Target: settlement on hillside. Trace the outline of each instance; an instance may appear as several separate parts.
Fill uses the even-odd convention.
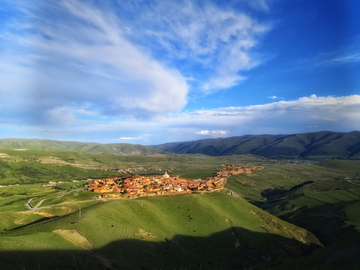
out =
[[[230,164],[222,164],[222,169],[216,173],[216,176],[208,178],[204,180],[200,179],[195,180],[187,179],[183,179],[178,175],[168,175],[166,171],[162,176],[149,177],[139,176],[139,175],[123,177],[100,179],[95,179],[86,184],[87,189],[96,193],[114,193],[110,194],[102,195],[102,197],[116,197],[120,196],[120,193],[124,194],[128,197],[133,198],[160,195],[168,195],[174,193],[178,194],[187,193],[203,193],[216,191],[223,188],[229,176],[237,174],[248,174],[254,171],[264,169],[260,166],[256,167],[250,166],[238,166]]]

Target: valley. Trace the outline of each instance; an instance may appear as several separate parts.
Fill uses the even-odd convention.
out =
[[[213,157],[199,154],[164,154],[160,156],[121,156],[109,154],[96,154],[57,150],[35,150],[17,151],[10,149],[1,149],[1,153],[7,154],[0,160],[0,247],[1,269],[147,269],[297,269],[354,269],[360,265],[358,258],[359,246],[360,215],[358,211],[360,194],[359,179],[360,163],[356,160],[330,160],[323,162],[292,162],[249,155],[240,155]],[[154,192],[155,196],[141,196],[138,191],[131,195],[134,184],[151,179],[147,185],[160,190],[144,190],[145,183],[141,188],[146,195]],[[208,192],[209,187],[216,189],[215,181],[225,176],[224,186],[217,191]],[[95,183],[97,187],[110,186],[107,192],[93,192],[88,189]],[[43,158],[52,156],[62,163],[42,163]],[[115,190],[116,180],[109,184],[105,179],[119,179],[119,191]],[[128,168],[142,168],[134,171],[125,173]],[[190,192],[178,189],[188,187]],[[30,209],[25,208],[30,199]],[[167,185],[173,192],[166,191]]]

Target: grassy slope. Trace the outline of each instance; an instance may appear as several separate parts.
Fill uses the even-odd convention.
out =
[[[354,161],[332,160],[318,165],[287,165],[271,166],[253,175],[242,175],[230,177],[227,186],[263,209],[287,221],[307,229],[316,235],[326,247],[317,251],[307,260],[299,260],[290,262],[279,269],[288,269],[297,265],[302,265],[300,269],[310,269],[316,266],[325,269],[354,269],[352,265],[360,265],[359,259],[360,250],[355,248],[359,243],[358,234],[360,230],[360,214],[359,210],[360,188],[345,182],[342,178],[346,176],[354,177],[359,174],[360,162]],[[346,259],[348,254],[352,254],[353,260]],[[313,181],[303,186],[299,185],[308,181]]]
[[[360,175],[360,163],[359,161],[341,160],[329,160],[318,165],[321,167],[329,169],[336,172],[342,172],[353,176]]]
[[[354,177],[359,174],[359,161],[332,160],[318,165],[290,165],[270,166],[263,170],[250,175],[231,176],[226,187],[235,191],[244,198],[253,202],[268,211],[299,226],[303,226],[316,234],[327,246],[315,252],[309,260],[297,260],[284,263],[284,267],[278,269],[288,269],[292,267],[301,265],[303,269],[312,269],[308,266],[322,265],[323,269],[331,269],[329,265],[341,265],[350,267],[359,262],[340,258],[340,255],[352,254],[352,258],[358,258],[356,245],[360,240],[351,236],[357,235],[360,228],[359,205],[360,188],[345,182],[341,178],[347,176]],[[95,155],[86,153],[63,151],[27,151],[21,152],[8,150],[9,157],[1,159],[0,173],[21,173],[17,166],[24,165],[36,169],[40,169],[57,168],[48,175],[59,181],[62,175],[72,170],[65,166],[57,166],[38,163],[40,157],[51,154],[58,157],[62,160],[72,160],[76,164],[83,164],[92,165],[96,163],[101,165],[122,167],[143,166],[168,169],[187,178],[204,178],[212,175],[222,163],[246,163],[250,160],[259,162],[261,160],[251,156],[211,157],[196,155],[170,155],[166,157],[149,158],[138,156]],[[41,200],[42,196],[50,193],[45,190],[32,190],[23,185],[16,187],[9,187],[1,189],[0,209],[8,211],[0,213],[1,227],[9,229],[45,218],[39,215],[21,216],[9,210],[22,210],[28,197],[39,196],[36,202]],[[196,233],[186,234],[179,233],[176,237],[185,238],[189,241],[201,241],[195,245],[205,246],[221,237],[228,237],[233,232],[242,235],[251,235],[246,239],[263,239],[267,243],[273,243],[274,239],[267,234],[261,234],[255,233],[243,224],[238,222],[239,217],[248,218],[248,214],[239,212],[240,216],[234,213],[229,214],[228,223],[236,229],[231,230],[225,228],[220,231],[211,231],[205,236],[204,232],[198,239]],[[103,250],[119,249],[126,253],[131,251],[120,249],[124,243],[129,243],[135,252],[140,246],[145,253],[137,254],[142,258],[147,258],[148,253],[157,258],[157,253],[145,243],[132,238],[123,242],[126,238],[120,238],[119,242],[106,244]],[[219,207],[203,208],[209,211],[217,213],[221,211],[228,214],[229,201],[225,200]],[[226,261],[230,261],[238,266],[237,255],[232,257],[218,257],[219,263],[214,264],[220,266]],[[151,244],[159,251],[169,248],[168,243],[163,241],[158,243],[153,239]],[[169,198],[165,197],[149,199],[162,203],[161,211],[165,212]],[[186,257],[192,256],[184,248],[172,247],[171,251]],[[59,208],[46,211],[56,215],[63,214],[68,210]],[[246,253],[251,254],[248,249],[261,247],[257,241],[251,241],[253,246],[246,246]],[[76,260],[85,260],[89,254],[76,253]],[[269,230],[276,228],[271,220],[261,219],[264,224],[270,224]],[[89,171],[81,170],[92,175],[109,173],[102,171]],[[155,220],[161,225],[168,215],[162,215]],[[77,199],[88,194],[81,194],[77,198],[70,194],[62,199]],[[138,214],[126,213],[124,220],[133,218]],[[255,259],[247,257],[241,260],[252,264]],[[68,258],[65,251],[64,260],[71,264],[75,261]],[[308,181],[314,182],[303,186],[293,187]],[[187,200],[195,205],[201,201],[195,202],[186,198],[183,203]],[[18,231],[27,234],[27,227]],[[169,262],[161,259],[156,265]],[[233,254],[231,249],[226,249],[226,253]],[[224,218],[215,214],[214,219]],[[44,237],[43,230],[33,232],[40,233]],[[48,256],[54,256],[53,252],[49,251]],[[9,238],[7,244],[16,238]],[[187,224],[195,224],[194,219]],[[125,258],[130,258],[132,254],[128,254]],[[79,168],[70,167],[80,172]],[[44,201],[44,205],[52,202]],[[338,258],[331,262],[330,258]],[[264,204],[266,196],[268,203]],[[77,209],[75,205],[69,208]],[[100,262],[94,260],[94,265]],[[240,207],[247,208],[240,203]],[[55,246],[47,249],[59,248]]]
[[[63,166],[47,164],[42,164],[35,162],[30,162],[22,161],[14,163],[5,162],[0,160],[0,185],[17,184],[42,183],[53,181],[68,181],[74,179],[85,179],[89,177],[96,178],[112,176],[118,176],[122,174],[112,172],[101,171],[91,170],[87,170],[67,165]]]
[[[77,213],[71,214],[65,217],[52,219],[6,233],[1,234],[0,256],[9,256],[13,253],[4,250],[20,249],[16,243],[20,236],[22,241],[22,250],[33,249],[52,250],[57,248],[62,249],[63,241],[54,239],[53,246],[42,245],[41,242],[49,243],[54,237],[52,231],[58,229],[76,229],[89,240],[97,249],[113,258],[125,269],[176,269],[187,268],[190,264],[192,269],[220,269],[244,267],[266,259],[274,263],[278,259],[301,254],[308,248],[310,243],[319,244],[315,237],[304,230],[282,221],[268,216],[265,212],[242,200],[223,193],[176,196],[169,197],[155,197],[141,200],[123,201],[111,201],[82,210],[82,219],[79,220]],[[241,248],[235,248],[236,237],[240,241]],[[12,261],[16,265],[27,263],[23,261]],[[34,261],[37,257],[36,252],[31,252]],[[38,241],[31,242],[35,234]]]

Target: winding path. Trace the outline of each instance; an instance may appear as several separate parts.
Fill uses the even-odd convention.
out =
[[[27,209],[32,210],[33,209],[31,205],[31,201],[35,198],[30,198],[32,199],[29,199],[27,203],[25,205]]]
[[[355,185],[360,187],[360,184],[354,183],[353,181],[349,180],[345,180],[345,182]]]

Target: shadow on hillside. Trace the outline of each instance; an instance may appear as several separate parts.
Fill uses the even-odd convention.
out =
[[[304,207],[296,211],[279,216],[282,219],[298,226],[306,229],[316,235],[319,240],[325,245],[335,243],[358,235],[359,231],[355,226],[347,223],[348,219],[345,212],[343,211],[346,206],[359,201],[354,200],[352,201],[329,204],[313,207]]]
[[[359,234],[359,232],[354,225],[350,225],[347,223],[348,219],[344,211],[346,207],[354,203],[358,202],[358,200],[344,201],[336,203],[327,203],[323,201],[318,201],[323,205],[311,206],[311,203],[316,199],[312,198],[308,198],[303,194],[295,194],[296,189],[285,191],[275,192],[267,191],[268,201],[266,204],[262,203],[255,204],[260,208],[288,222],[305,229],[311,232],[325,245],[338,242],[357,235]],[[292,210],[288,208],[292,206]]]
[[[240,227],[232,227],[226,230],[207,236],[201,236],[201,229],[190,232],[194,236],[182,235],[177,235],[171,239],[166,238],[149,241],[138,239],[129,239],[114,241],[96,250],[87,251],[78,249],[70,250],[34,250],[0,251],[0,269],[53,269],[84,269],[88,270],[97,269],[139,269],[144,270],[149,269],[186,269],[190,270],[207,269],[252,269],[257,263],[263,263],[256,269],[267,269],[274,265],[281,264],[282,260],[292,257],[297,257],[309,254],[319,246],[313,245],[306,245],[299,241],[274,234],[254,232]],[[4,233],[0,237],[4,236],[11,237],[11,233]]]

